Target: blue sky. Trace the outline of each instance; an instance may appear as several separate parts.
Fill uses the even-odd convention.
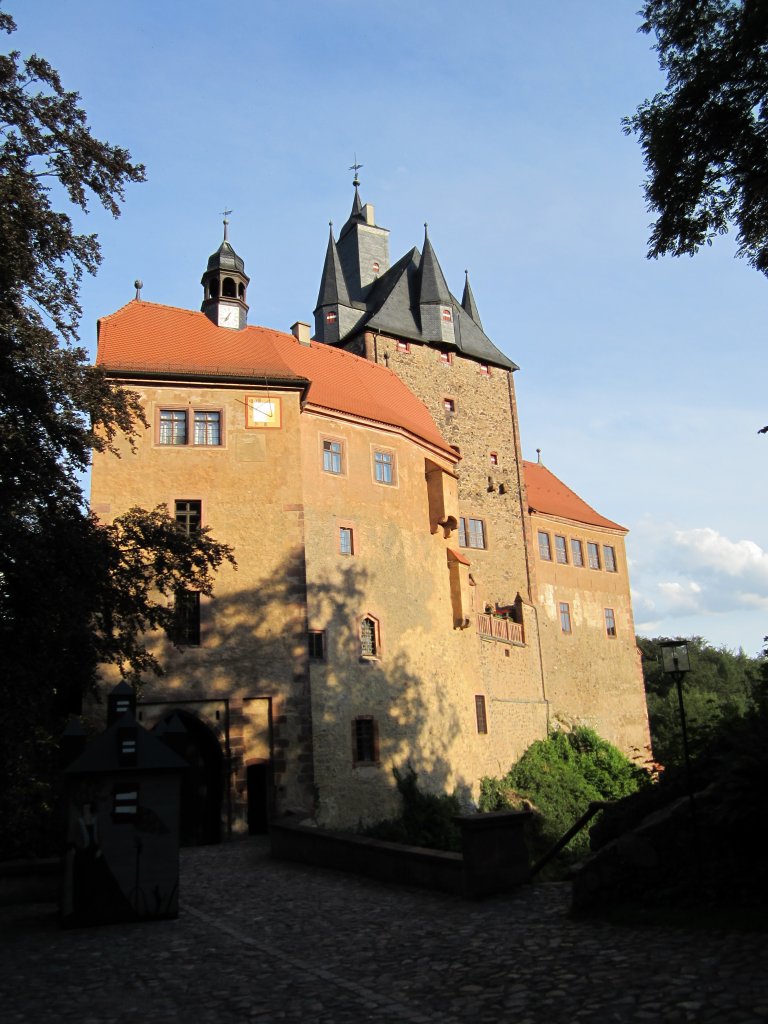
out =
[[[377,222],[390,229],[392,260],[422,241],[425,220],[449,285],[460,296],[466,266],[486,332],[521,368],[516,377],[525,458],[542,460],[602,513],[627,526],[637,630],[646,635],[702,635],[713,643],[757,653],[768,630],[768,543],[764,510],[768,439],[755,433],[768,419],[766,388],[766,280],[734,257],[734,240],[727,236],[693,259],[645,260],[650,215],[644,208],[640,146],[621,132],[620,119],[663,85],[649,38],[638,33],[637,0],[503,0],[364,3],[359,0],[235,0],[225,5],[195,0],[117,4],[88,0],[4,0],[20,27],[10,45],[46,57],[81,97],[96,136],[126,147],[147,167],[148,183],[130,188],[119,221],[93,210],[82,229],[99,233],[105,259],[100,274],[83,286],[82,342],[93,349],[96,320],[132,299],[134,278],[144,279],[144,299],[198,309],[201,272],[221,237],[221,209],[232,207],[230,237],[250,273],[250,322],[286,329],[298,318],[311,323],[330,219],[339,227],[350,212],[353,155],[361,161],[362,198],[375,205]]]

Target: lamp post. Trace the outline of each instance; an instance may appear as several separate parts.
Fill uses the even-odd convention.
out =
[[[690,759],[686,721],[682,688],[682,682],[685,675],[690,669],[689,655],[687,642],[678,639],[660,642],[663,672],[673,678],[677,689],[686,773],[686,778],[692,816],[695,824],[695,805],[691,773]]]

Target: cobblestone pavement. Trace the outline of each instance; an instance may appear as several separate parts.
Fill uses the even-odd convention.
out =
[[[768,935],[627,927],[571,921],[567,916],[569,889],[565,884],[531,885],[510,896],[473,904],[444,894],[392,887],[347,875],[269,860],[267,840],[251,839],[182,851],[182,907],[178,921],[60,931],[51,907],[39,904],[0,909],[0,1019],[3,1023],[77,1021],[83,1024],[175,1019],[202,1024],[231,1021],[324,1024],[456,1024],[469,1021],[526,1024],[569,1022],[711,1022],[739,1024],[768,1021]]]

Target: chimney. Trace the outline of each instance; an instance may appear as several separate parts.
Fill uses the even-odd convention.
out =
[[[363,208],[363,212],[365,219],[365,223],[371,226],[375,226],[374,206],[370,203],[366,203]]]
[[[291,332],[301,345],[310,346],[310,333],[311,329],[309,324],[302,322],[295,322],[291,328]]]

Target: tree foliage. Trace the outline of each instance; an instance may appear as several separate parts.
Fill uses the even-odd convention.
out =
[[[53,740],[67,711],[78,710],[82,694],[94,688],[99,663],[110,662],[133,681],[160,666],[142,642],[145,631],[172,627],[172,594],[182,588],[211,593],[213,572],[232,552],[203,531],[188,537],[165,512],[134,509],[110,525],[100,524],[86,509],[79,480],[93,450],[113,450],[118,432],[133,438],[145,425],[136,395],[114,386],[78,346],[79,286],[84,273],[95,274],[101,258],[96,236],[77,233],[70,213],[54,208],[61,203],[80,217],[94,201],[117,217],[127,184],[144,180],[144,170],[124,149],[93,138],[77,94],[65,90],[56,71],[41,57],[0,54],[0,816],[6,841],[21,832],[49,798],[56,754]],[[16,28],[10,16],[0,10],[0,30],[10,33]]]
[[[683,697],[691,751],[694,756],[703,752],[721,726],[743,717],[755,702],[761,682],[764,663],[763,658],[752,658],[741,652],[735,653],[724,647],[715,648],[700,637],[692,637],[687,640],[691,669],[683,679]],[[660,648],[666,638],[636,638],[643,657],[643,668],[653,752],[655,759],[667,767],[683,764],[682,737],[676,686],[671,677],[663,673]]]
[[[764,274],[768,274],[768,5],[762,0],[646,0],[641,10],[643,32],[655,35],[660,66],[667,76],[666,89],[640,105],[634,115],[623,120],[624,132],[639,136],[648,175],[644,188],[649,209],[657,216],[649,242],[649,256],[695,254],[701,247],[735,226],[739,255]]]
[[[557,842],[588,808],[591,801],[619,799],[636,791],[649,781],[648,774],[628,759],[615,747],[602,739],[591,729],[580,727],[570,732],[555,732],[547,739],[534,742],[506,775],[499,779],[486,777],[481,780],[480,810],[485,811],[521,808],[528,800],[536,813],[533,835],[534,856],[541,856]],[[566,847],[566,859],[585,855],[589,850],[588,833],[582,829]]]

